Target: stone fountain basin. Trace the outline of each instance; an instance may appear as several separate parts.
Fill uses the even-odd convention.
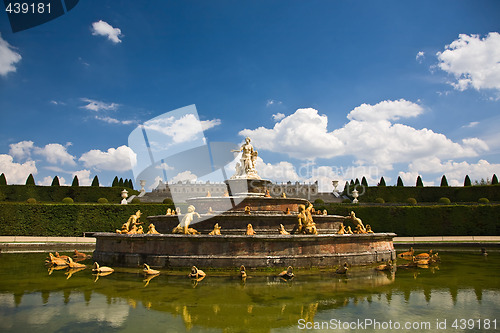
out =
[[[211,267],[234,268],[244,264],[247,268],[266,267],[284,267],[288,266],[309,268],[314,267],[330,267],[339,265],[347,262],[352,265],[364,265],[396,258],[393,243],[394,233],[385,233],[344,235],[330,234],[308,235],[290,235],[268,234],[250,236],[244,235],[181,235],[177,234],[135,235],[108,233],[93,233],[96,240],[96,249],[93,255],[94,260],[102,264],[112,266],[139,267],[144,263],[154,267],[167,268],[176,268],[196,266],[203,269]]]

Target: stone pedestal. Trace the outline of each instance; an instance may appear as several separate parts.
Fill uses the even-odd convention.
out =
[[[248,179],[245,178],[241,179],[231,179],[224,181],[228,186],[228,191],[230,196],[259,195],[264,195],[266,189],[271,186],[272,182],[268,180],[260,179]]]

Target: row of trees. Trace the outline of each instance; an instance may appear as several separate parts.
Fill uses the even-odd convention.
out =
[[[116,176],[112,183],[112,187],[126,187],[134,190],[132,179],[126,179],[120,178],[120,179]],[[34,178],[32,174],[27,177],[25,185],[36,185]],[[99,187],[100,185],[99,180],[97,174],[93,179],[91,186],[94,187]],[[0,185],[7,185],[6,175],[3,172],[0,176]],[[51,186],[60,186],[60,181],[58,176],[55,176],[52,181]],[[71,186],[75,187],[79,185],[79,178],[75,175],[72,182]]]
[[[487,179],[487,180],[482,179],[481,182],[475,181],[474,185],[494,185],[499,184],[498,178],[495,173],[491,179],[491,180]],[[365,177],[362,177],[361,183],[357,177],[356,180],[350,180],[350,182],[346,182],[344,190],[355,185],[362,185],[368,187],[367,181]],[[445,187],[449,186],[447,179],[444,174],[441,179],[440,187]],[[424,187],[423,182],[421,176],[418,176],[416,180],[416,187]],[[473,186],[470,178],[467,174],[464,180],[464,186]],[[386,183],[384,177],[381,177],[380,181],[376,186],[386,186]],[[400,187],[404,186],[403,182],[400,176],[398,176],[397,182],[396,186],[400,186]]]

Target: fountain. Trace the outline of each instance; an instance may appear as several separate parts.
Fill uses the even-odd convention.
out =
[[[360,219],[355,217],[354,212],[348,217],[313,213],[312,205],[305,199],[281,197],[271,197],[270,192],[271,181],[260,178],[255,168],[257,154],[247,137],[241,148],[242,156],[236,167],[236,172],[231,178],[225,181],[228,190],[226,195],[201,197],[188,199],[189,210],[186,214],[172,215],[148,216],[148,220],[160,234],[112,233],[94,233],[96,240],[96,249],[93,255],[95,261],[108,265],[138,267],[146,263],[152,266],[169,268],[198,266],[199,267],[272,267],[280,266],[309,267],[326,267],[339,265],[347,262],[352,265],[362,265],[396,258],[392,240],[395,234],[391,233],[374,233],[365,229]],[[346,232],[343,224],[352,221],[356,231],[350,234]],[[251,234],[246,231],[252,229]]]

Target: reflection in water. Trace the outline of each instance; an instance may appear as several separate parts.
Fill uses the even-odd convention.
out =
[[[93,282],[94,278],[90,270],[73,271],[55,270],[47,272],[41,254],[2,254],[0,263],[0,332],[22,332],[38,328],[43,332],[66,331],[81,327],[81,331],[109,330],[187,332],[209,331],[216,332],[301,332],[297,325],[300,318],[306,322],[327,322],[333,319],[347,321],[370,318],[377,320],[428,321],[435,323],[437,319],[469,318],[473,319],[486,318],[493,320],[500,305],[500,254],[491,252],[486,260],[470,254],[442,253],[439,267],[403,269],[388,271],[376,271],[373,267],[351,268],[345,276],[336,275],[334,270],[295,270],[294,280],[283,281],[275,272],[254,272],[247,269],[248,278],[241,280],[239,267],[233,273],[210,271],[203,281],[190,280],[185,272],[162,272],[161,276],[155,275],[144,277],[140,269],[117,269],[114,274]],[[466,263],[474,262],[474,271]]]

